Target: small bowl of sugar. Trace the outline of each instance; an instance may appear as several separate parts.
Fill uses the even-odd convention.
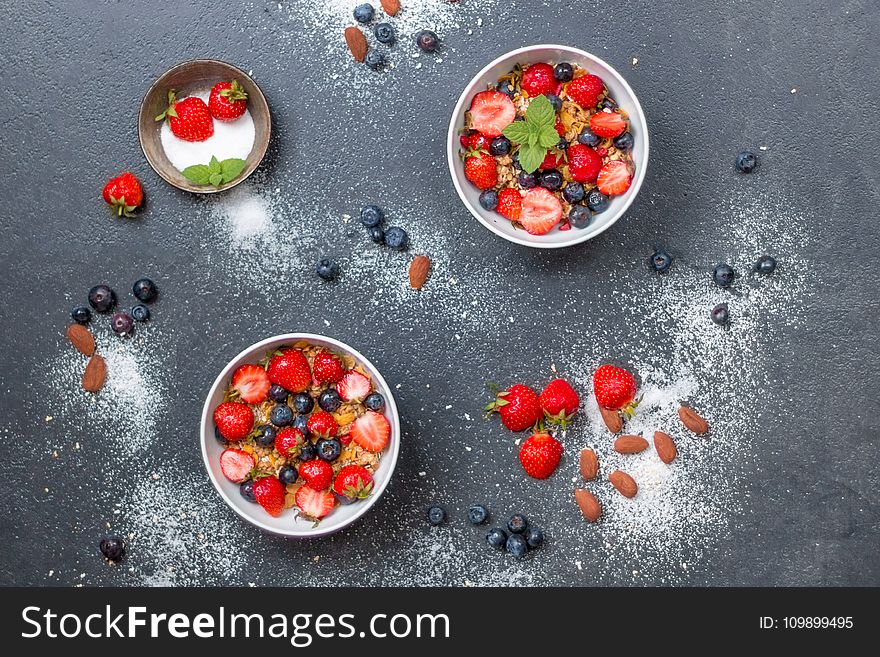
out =
[[[249,75],[232,65],[218,60],[200,59],[181,63],[168,70],[155,81],[144,97],[139,111],[138,130],[141,147],[148,162],[160,177],[173,186],[186,191],[203,194],[215,193],[229,189],[246,179],[261,163],[267,150],[271,133],[271,119],[267,101],[259,87]],[[219,83],[226,83],[227,91],[212,103],[209,99],[212,88]]]

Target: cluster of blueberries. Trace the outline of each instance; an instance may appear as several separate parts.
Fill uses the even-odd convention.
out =
[[[517,559],[523,559],[530,549],[536,549],[542,546],[544,541],[544,533],[540,528],[530,525],[526,517],[522,514],[517,513],[510,517],[507,523],[507,530],[497,527],[490,529],[486,536],[487,543],[495,549],[505,551]],[[480,504],[474,504],[468,508],[468,519],[471,524],[476,526],[485,524],[489,518],[489,513],[486,507]],[[438,526],[447,521],[447,512],[442,506],[434,505],[427,509],[427,522],[433,526]]]
[[[382,21],[376,24],[373,28],[374,38],[381,44],[392,47],[397,41],[396,31],[391,23]],[[422,30],[416,35],[415,39],[418,46],[422,51],[431,53],[436,51],[439,46],[439,40],[436,34],[429,30]],[[354,7],[353,16],[356,21],[363,25],[368,25],[373,22],[376,13],[372,3],[363,3]],[[365,56],[364,63],[373,70],[379,70],[385,63],[385,56],[380,50],[372,49]]]
[[[134,321],[145,322],[150,318],[150,310],[145,304],[153,302],[158,295],[158,289],[153,281],[147,278],[138,279],[133,285],[132,293],[141,303],[134,305],[129,312],[122,311],[114,313],[111,318],[111,327],[116,334],[121,336],[128,335],[134,330]],[[113,289],[106,285],[96,285],[88,292],[88,300],[89,306],[77,306],[71,311],[71,316],[74,321],[84,325],[89,323],[92,318],[92,310],[98,313],[109,313],[117,306],[117,296]]]

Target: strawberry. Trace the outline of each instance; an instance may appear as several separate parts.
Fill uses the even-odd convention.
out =
[[[585,145],[578,143],[573,143],[567,151],[569,170],[571,175],[574,180],[581,183],[594,182],[596,179],[602,166],[602,159],[596,151]]]
[[[338,437],[339,440],[342,445],[345,446],[349,445],[352,441],[352,438],[349,432],[346,434]]]
[[[467,139],[467,143],[469,150],[476,151],[487,151],[491,141],[484,135],[479,132],[472,132]]]
[[[241,400],[250,404],[259,404],[266,400],[271,383],[265,369],[261,366],[250,364],[245,364],[238,368],[233,375],[231,380],[232,386],[239,394]]]
[[[546,479],[554,472],[560,461],[563,451],[563,445],[548,433],[540,432],[532,435],[521,444],[519,455],[519,459],[528,476],[538,479]]]
[[[253,457],[248,453],[242,450],[232,448],[228,448],[222,452],[219,459],[221,470],[226,478],[235,483],[241,483],[246,479],[255,465]]]
[[[542,235],[548,233],[560,220],[562,216],[562,204],[548,189],[537,187],[529,190],[522,201],[522,210],[519,218],[519,222],[527,232],[533,235]]]
[[[168,92],[168,108],[162,113],[156,117],[156,121],[168,120],[170,129],[174,135],[183,140],[193,142],[205,141],[213,135],[214,131],[213,119],[207,105],[202,99],[195,96],[187,97],[180,101],[176,101],[176,93],[173,89]]]
[[[105,202],[110,205],[114,212],[119,216],[132,217],[135,209],[141,206],[143,199],[143,191],[139,181],[131,172],[125,172],[109,180],[103,189],[102,195]]]
[[[328,412],[321,410],[317,410],[310,415],[307,423],[307,427],[310,434],[324,438],[328,437],[335,436],[338,430],[338,425],[334,417]]]
[[[554,128],[559,136],[561,137],[565,135],[566,130],[564,125],[559,117],[557,117],[554,126]]]
[[[315,490],[307,486],[302,486],[297,491],[295,495],[295,503],[302,515],[317,521],[326,516],[334,508],[335,502],[334,496],[328,491],[323,491]]]
[[[325,461],[317,458],[306,462],[301,465],[299,471],[299,475],[303,478],[305,485],[315,490],[325,490],[331,485],[333,478],[333,473],[332,466]]]
[[[502,189],[499,193],[498,202],[496,208],[496,212],[511,221],[518,221],[521,213],[522,203],[522,197],[519,191],[511,187]]]
[[[215,119],[226,122],[234,121],[243,115],[246,109],[248,96],[237,80],[219,82],[213,86],[209,95],[208,107],[211,114]]]
[[[476,94],[473,99],[470,107],[471,123],[473,128],[487,137],[491,138],[499,136],[506,127],[515,120],[516,110],[511,99],[503,93],[491,90],[487,90]]]
[[[267,373],[271,382],[283,387],[292,393],[303,392],[309,387],[312,377],[308,362],[304,354],[298,349],[292,348],[284,351],[280,354],[276,355],[270,360]]]
[[[367,411],[364,415],[355,420],[351,428],[351,434],[353,439],[359,446],[368,451],[377,452],[381,451],[387,445],[390,434],[390,424],[386,417],[382,414],[374,411]]]
[[[497,172],[495,159],[489,153],[477,151],[472,151],[466,158],[464,164],[464,171],[466,178],[480,190],[486,190],[494,187],[497,183]]]
[[[619,113],[602,111],[594,114],[590,117],[590,129],[598,136],[608,138],[613,138],[618,136],[624,132],[627,128],[627,122]]]
[[[554,93],[558,82],[555,80],[553,67],[546,63],[536,63],[528,67],[523,73],[521,84],[521,88],[528,93],[529,97],[534,97],[544,94],[549,94]]]
[[[337,384],[336,389],[341,398],[346,401],[362,400],[371,392],[371,383],[369,378],[360,372],[353,370],[349,370]]]
[[[276,517],[280,516],[284,506],[285,492],[285,488],[278,478],[273,476],[269,476],[255,480],[253,487],[253,491],[257,501],[271,516]]]
[[[538,169],[547,170],[555,169],[561,165],[562,159],[557,151],[549,149]]]
[[[617,195],[625,193],[629,188],[631,184],[631,175],[627,165],[624,161],[614,160],[605,164],[599,173],[597,180],[597,186],[602,193],[608,195]]]
[[[213,420],[223,437],[229,441],[238,441],[247,437],[253,428],[254,420],[253,410],[247,404],[239,402],[224,402],[217,406],[213,414]]]
[[[299,455],[300,447],[305,441],[304,434],[298,428],[290,427],[285,427],[277,432],[275,440],[275,448],[284,458],[294,458]]]
[[[585,109],[595,108],[604,89],[604,84],[601,78],[590,74],[586,74],[575,79],[570,82],[566,90],[568,97],[573,101]]]
[[[319,383],[335,383],[342,379],[344,373],[344,369],[341,361],[337,356],[326,350],[321,350],[315,357],[313,363],[313,371],[314,379]]]
[[[333,484],[333,491],[342,499],[347,502],[351,502],[360,499],[365,499],[371,494],[374,487],[373,477],[369,471],[362,466],[356,465],[349,465],[342,468],[337,475]]]
[[[621,410],[628,416],[632,416],[634,408],[639,404],[635,399],[637,391],[637,384],[632,374],[626,370],[609,364],[603,364],[594,372],[593,383],[594,392],[598,405],[602,408],[613,411]]]
[[[559,378],[549,382],[540,395],[539,400],[543,412],[551,423],[560,425],[564,429],[569,419],[577,412],[580,402],[579,396],[569,383],[563,379]]]
[[[534,426],[542,416],[542,410],[540,406],[538,396],[530,387],[520,384],[515,384],[507,390],[498,393],[495,400],[485,408],[489,413],[498,412],[505,427],[513,431],[522,431]]]

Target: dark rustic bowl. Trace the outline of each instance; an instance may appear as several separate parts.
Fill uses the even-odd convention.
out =
[[[217,60],[201,59],[184,62],[174,66],[157,79],[144,96],[139,112],[138,129],[140,144],[146,158],[157,174],[170,184],[180,189],[194,193],[207,194],[219,192],[232,188],[247,178],[259,165],[266,153],[271,135],[271,119],[268,104],[258,85],[245,73],[233,65]],[[248,109],[252,116],[255,126],[255,138],[254,147],[246,159],[245,168],[237,178],[221,186],[196,185],[181,174],[166,157],[160,138],[161,123],[154,119],[167,108],[167,94],[170,89],[176,89],[181,97],[201,89],[209,88],[219,81],[237,79],[248,94]]]

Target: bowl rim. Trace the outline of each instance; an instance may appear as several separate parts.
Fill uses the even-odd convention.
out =
[[[223,60],[208,58],[198,58],[179,62],[171,67],[158,76],[148,88],[142,99],[137,116],[138,141],[143,155],[154,172],[167,183],[180,190],[196,194],[214,194],[229,190],[243,182],[253,174],[265,158],[272,135],[272,118],[268,102],[261,88],[252,77],[235,65]],[[141,122],[147,108],[147,100],[163,79],[178,69],[192,65],[204,65],[206,64],[219,65],[227,67],[234,71],[236,76],[241,76],[256,89],[262,102],[266,106],[267,132],[265,142],[255,144],[259,157],[251,170],[231,181],[218,187],[206,186],[193,189],[183,186],[163,172],[147,151],[144,142],[145,136],[141,128]]]
[[[244,349],[230,360],[215,379],[208,392],[202,409],[199,438],[203,463],[213,486],[223,500],[239,517],[268,533],[289,538],[317,538],[334,534],[350,526],[367,513],[383,494],[395,472],[399,456],[401,432],[399,414],[392,390],[375,365],[355,349],[345,343],[330,337],[317,334],[296,332],[280,334],[261,340]],[[386,397],[386,414],[392,425],[390,445],[382,457],[382,462],[390,458],[390,469],[384,481],[379,482],[370,497],[362,502],[353,516],[339,526],[330,528],[294,529],[284,530],[268,525],[258,518],[247,514],[234,503],[223,489],[213,471],[207,448],[208,440],[213,438],[211,400],[219,388],[227,382],[234,366],[240,359],[245,359],[270,346],[289,342],[304,341],[323,343],[353,356],[367,369],[388,393]]]
[[[575,47],[558,44],[538,44],[522,47],[509,51],[495,58],[481,69],[464,88],[454,108],[450,118],[447,136],[447,162],[454,186],[463,204],[481,224],[495,234],[510,242],[533,248],[549,249],[564,248],[584,242],[597,236],[615,224],[626,212],[637,196],[646,174],[649,158],[649,135],[644,111],[634,91],[620,73],[606,61],[595,55]],[[549,242],[531,241],[503,232],[492,222],[483,217],[466,197],[456,171],[458,143],[457,139],[459,120],[463,114],[463,105],[479,81],[490,69],[507,60],[536,50],[553,49],[564,51],[593,62],[607,69],[615,80],[622,86],[632,99],[639,130],[644,136],[644,155],[638,167],[627,198],[614,216],[604,226],[580,231],[564,242]]]

